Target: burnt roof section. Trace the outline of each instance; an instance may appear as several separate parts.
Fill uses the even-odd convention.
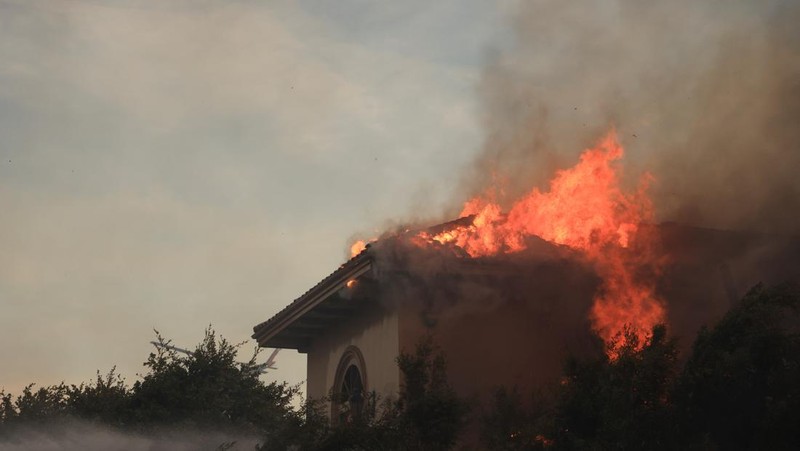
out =
[[[322,280],[269,319],[255,326],[252,338],[256,339],[260,347],[288,348],[305,352],[311,341],[321,332],[337,322],[351,316],[354,310],[363,304],[364,300],[353,296],[353,287],[347,287],[348,282],[370,273],[372,269],[373,255],[368,244],[365,249],[342,265],[338,269]]]

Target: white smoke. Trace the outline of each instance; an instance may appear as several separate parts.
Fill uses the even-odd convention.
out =
[[[182,451],[227,449],[228,450],[253,450],[258,442],[256,438],[245,434],[235,435],[229,433],[196,429],[165,429],[149,434],[122,431],[105,426],[78,420],[68,420],[59,422],[50,422],[37,425],[29,424],[15,427],[0,436],[0,451],[70,451],[74,450],[95,451]]]

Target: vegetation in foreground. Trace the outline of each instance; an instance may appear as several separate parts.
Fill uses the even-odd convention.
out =
[[[800,445],[800,303],[800,293],[795,286],[764,287],[760,285],[753,288],[716,326],[700,331],[688,356],[682,359],[665,326],[657,326],[644,344],[630,333],[613,360],[600,353],[592,360],[568,359],[561,382],[532,395],[512,388],[498,388],[489,406],[473,406],[457,396],[447,382],[445,358],[429,338],[419,343],[413,353],[401,354],[397,360],[404,381],[398,398],[381,400],[367,395],[364,408],[349,421],[331,428],[322,412],[323,400],[309,401],[299,409],[291,407],[298,388],[259,381],[255,354],[247,363],[236,363],[237,346],[217,338],[211,328],[193,353],[185,357],[163,347],[148,357],[142,378],[129,387],[113,370],[90,383],[27,388],[17,397],[0,391],[0,443],[16,426],[44,424],[69,416],[142,433],[170,426],[204,428],[261,436],[260,450],[375,450],[443,450],[455,447],[468,424],[481,430],[482,448],[499,450],[578,449],[797,449]]]
[[[483,414],[483,440],[486,448],[510,450],[557,449],[571,450],[644,449],[652,450],[695,449],[800,449],[800,294],[795,286],[767,288],[757,285],[714,326],[700,331],[684,364],[680,365],[675,341],[669,337],[665,326],[657,326],[641,348],[632,333],[614,361],[604,356],[588,361],[568,360],[564,375],[557,386],[530,399],[512,390],[498,389],[492,404]]]

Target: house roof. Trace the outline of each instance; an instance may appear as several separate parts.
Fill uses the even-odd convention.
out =
[[[365,299],[355,295],[360,285],[366,282],[372,272],[374,257],[369,245],[363,251],[349,260],[268,320],[256,325],[252,336],[261,347],[296,349],[301,352],[305,352],[310,344],[311,340],[323,331],[344,319],[351,317],[354,311],[363,306]]]
[[[263,347],[296,349],[305,353],[314,339],[344,321],[352,318],[374,298],[376,286],[380,291],[378,279],[384,280],[391,275],[409,275],[408,261],[394,261],[383,258],[377,264],[376,259],[379,249],[368,244],[363,251],[349,260],[269,319],[255,326],[252,337]],[[663,245],[675,258],[693,265],[724,262],[737,259],[757,245],[773,244],[776,261],[789,262],[780,266],[789,269],[771,272],[793,274],[800,268],[795,251],[800,248],[800,237],[792,236],[780,237],[738,232],[731,232],[680,225],[672,223],[656,224]],[[520,275],[525,276],[531,271],[539,271],[536,266],[531,266],[530,256],[523,256],[526,260],[482,258],[458,258],[437,269],[444,276],[492,278]],[[537,239],[528,244],[541,263],[551,264],[568,257],[572,250]],[[451,227],[468,224],[473,218],[469,217],[425,229],[429,233],[434,234]],[[380,242],[391,245],[391,240],[385,241]]]
[[[366,287],[377,284],[377,273],[375,261],[376,248],[368,244],[363,251],[349,260],[269,319],[255,326],[252,338],[256,339],[260,347],[296,349],[301,352],[306,352],[312,340],[342,321],[353,317],[370,299]],[[458,259],[458,265],[449,268],[453,273],[465,276],[491,276],[514,273],[514,265],[483,258]],[[470,225],[475,217],[468,216],[420,230],[403,232],[413,235],[423,231],[433,235],[458,226]],[[383,274],[406,273],[410,270],[402,265],[396,267],[384,261],[379,272]],[[547,243],[548,250],[555,249],[551,244]]]
[[[364,285],[373,280],[374,252],[369,243],[363,251],[346,262],[333,272],[269,319],[255,326],[253,337],[261,347],[296,349],[302,352],[309,346],[312,339],[328,328],[344,319],[350,318],[356,309],[364,305],[367,299],[357,296],[358,286],[347,286],[350,281],[358,281],[358,285]],[[450,227],[472,223],[473,217],[469,216],[425,229],[427,232],[435,234]]]

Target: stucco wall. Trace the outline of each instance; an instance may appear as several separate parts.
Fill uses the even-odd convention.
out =
[[[384,397],[396,395],[399,388],[399,372],[395,360],[399,351],[398,326],[398,315],[394,312],[388,311],[377,305],[372,305],[359,314],[328,331],[311,345],[308,352],[307,377],[307,388],[309,397],[318,399],[328,395],[333,385],[338,364],[348,346],[356,346],[363,355],[366,367],[366,390],[375,392]]]
[[[411,353],[421,337],[431,335],[436,345],[443,351],[447,364],[448,381],[460,396],[481,400],[492,394],[494,388],[499,386],[516,387],[525,392],[531,391],[545,383],[552,382],[561,374],[563,362],[568,352],[576,352],[591,340],[586,319],[591,301],[591,290],[582,290],[589,293],[569,299],[514,299],[499,303],[486,310],[479,308],[476,301],[464,301],[462,305],[472,303],[475,308],[440,312],[428,326],[420,318],[434,316],[404,308],[400,320],[401,350]],[[570,301],[578,308],[563,312],[553,311],[553,304]]]

